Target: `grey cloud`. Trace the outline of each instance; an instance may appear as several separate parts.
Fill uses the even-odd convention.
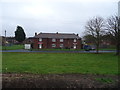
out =
[[[24,8],[24,7],[28,6],[35,5],[35,4],[24,2],[26,3],[2,3],[1,10],[2,8],[2,35],[4,35],[4,31],[6,28],[7,32],[7,35],[10,36],[14,36],[14,32],[16,28],[17,25],[21,25],[24,28],[27,35],[28,36],[33,36],[34,34],[34,32],[58,32],[77,33],[81,35],[84,30],[84,26],[89,19],[97,15],[101,16],[105,18],[114,14],[116,14],[117,10],[117,4],[115,1],[114,3],[108,2],[103,2],[99,3],[95,2],[88,3],[78,2],[80,3],[74,2],[65,2],[61,1],[63,2],[46,2],[45,5],[53,10],[53,14],[49,16],[43,17],[45,16],[42,16],[34,17],[23,10]],[[36,3],[38,6],[39,4],[40,3]]]

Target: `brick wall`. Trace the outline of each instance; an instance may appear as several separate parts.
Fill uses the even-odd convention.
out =
[[[33,47],[34,49],[38,49],[38,39],[36,38],[34,39],[33,40]]]
[[[74,42],[74,39],[64,39],[63,42],[60,42],[60,39],[56,39],[56,42],[52,42],[52,39],[51,38],[47,39],[49,38],[43,38],[42,41],[43,45],[42,43],[42,48],[46,49],[55,48],[60,48],[60,44],[63,44],[64,47],[62,48],[73,48],[75,43],[76,45],[76,49],[80,49],[81,47],[81,40],[80,39],[76,39],[76,42]],[[34,44],[33,42],[33,48],[35,49],[39,49],[39,45],[38,44],[39,40],[40,39],[37,38],[33,39]],[[52,47],[52,44],[55,44],[56,46],[57,47]]]

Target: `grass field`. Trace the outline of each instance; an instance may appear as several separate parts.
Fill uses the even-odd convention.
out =
[[[15,50],[20,49],[24,49],[24,45],[13,45],[11,46],[2,46],[2,50]]]
[[[58,53],[60,54],[51,53],[45,54],[47,53],[3,53],[2,66],[3,73],[11,72],[14,73],[33,73],[38,74],[36,73],[43,74],[55,74],[70,73],[74,73],[91,74],[118,74],[118,57],[113,54],[114,53],[96,54],[83,54],[65,53]]]

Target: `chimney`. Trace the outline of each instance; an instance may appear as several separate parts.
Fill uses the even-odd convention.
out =
[[[37,33],[35,31],[35,36],[37,36]]]
[[[78,36],[80,34],[75,34]]]

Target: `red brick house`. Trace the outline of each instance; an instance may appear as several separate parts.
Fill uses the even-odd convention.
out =
[[[77,35],[79,34],[72,34],[58,33],[38,33],[40,34],[35,33],[35,36],[30,38],[28,38],[32,41],[32,45],[33,49],[44,49],[59,48],[64,48],[69,49],[67,48],[72,49],[80,49],[81,47],[81,38]]]

